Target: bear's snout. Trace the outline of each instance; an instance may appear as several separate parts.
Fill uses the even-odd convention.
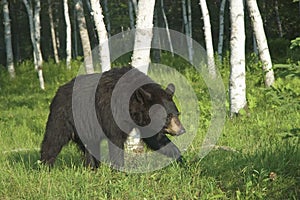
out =
[[[182,124],[181,123],[178,117],[179,116],[172,116],[172,117],[170,121],[170,122],[165,130],[165,131],[171,135],[176,136],[178,136],[185,133],[186,131]]]

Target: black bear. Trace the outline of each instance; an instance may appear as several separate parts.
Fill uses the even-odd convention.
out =
[[[41,161],[51,166],[64,145],[73,140],[85,154],[85,165],[95,168],[99,167],[100,153],[100,144],[101,140],[106,138],[108,142],[110,161],[114,167],[122,167],[124,164],[124,144],[128,137],[129,132],[134,128],[138,127],[141,133],[141,137],[143,141],[149,148],[169,157],[176,159],[180,162],[182,160],[180,150],[167,138],[166,133],[175,136],[183,134],[185,130],[178,117],[180,113],[172,99],[175,91],[175,86],[170,84],[164,89],[139,70],[131,67],[125,67],[121,68],[114,68],[101,74],[82,75],[75,78],[59,88],[50,106],[50,114],[49,114],[44,137],[41,147]]]

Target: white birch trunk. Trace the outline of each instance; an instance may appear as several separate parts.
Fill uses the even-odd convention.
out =
[[[275,79],[274,74],[272,67],[272,63],[268,46],[266,36],[264,30],[262,19],[258,8],[256,0],[247,0],[248,10],[249,8],[249,13],[254,31],[254,33],[256,40],[258,50],[260,59],[262,61],[263,65],[263,69],[266,74],[265,75],[265,84],[268,88],[270,86],[274,83]]]
[[[150,61],[150,53],[151,43],[153,35],[152,31],[153,27],[153,18],[154,14],[155,0],[139,0],[138,7],[138,11],[136,26],[134,49],[132,57],[132,61],[131,65],[136,68],[137,68],[144,73],[147,74]],[[143,144],[140,138],[141,136],[139,130],[133,129],[129,135],[128,141],[131,147],[130,146],[131,151],[138,152],[143,152]]]
[[[40,46],[40,36],[41,38],[40,29],[40,12],[41,8],[40,4],[40,0],[35,0],[34,19],[34,23],[35,41],[37,48],[37,52],[36,56],[38,68],[37,67],[38,73],[38,75],[41,89],[45,90],[43,74],[42,68],[43,62],[42,54]]]
[[[76,0],[75,3],[75,9],[76,11],[78,24],[81,41],[82,46],[83,50],[84,58],[84,62],[86,70],[86,73],[89,74],[94,73],[93,62],[92,58],[92,54],[89,37],[85,19],[83,7],[82,2],[81,0]]]
[[[170,52],[171,50],[172,57],[174,57],[174,52],[172,42],[171,40],[169,28],[167,18],[165,13],[164,4],[164,0],[159,1],[161,2],[161,10],[163,17],[166,28],[167,35],[170,47]]]
[[[224,34],[224,16],[225,10],[226,0],[222,0],[220,5],[219,18],[219,33],[218,50],[218,56],[221,63],[222,61],[223,48]]]
[[[93,16],[97,32],[98,36],[99,46],[100,47],[99,51],[101,63],[102,72],[109,71],[107,70],[111,69],[110,60],[110,54],[108,42],[108,38],[106,29],[103,18],[102,9],[98,0],[91,0],[91,4],[93,12]]]
[[[9,8],[7,0],[4,0],[2,1],[3,5],[3,12],[4,22],[3,20],[4,26],[4,33],[6,49],[6,62],[8,71],[11,77],[11,78],[15,78],[15,74],[14,61],[12,48],[11,33],[11,29],[9,13]]]
[[[71,52],[72,48],[71,33],[71,24],[70,20],[68,4],[68,0],[63,0],[64,11],[64,15],[66,26],[66,63],[67,69],[71,69],[71,60],[72,56]]]
[[[53,17],[51,0],[48,0],[48,10],[50,25],[51,34],[53,50],[54,58],[56,63],[59,63],[59,59],[57,47],[56,40],[55,28],[54,26]]]
[[[43,76],[42,67],[43,62],[42,55],[40,48],[40,15],[39,17],[40,9],[40,2],[39,0],[35,0],[35,3],[34,12],[30,1],[26,0],[22,0],[25,5],[28,15],[30,30],[31,41],[33,46],[33,53],[35,69],[38,73],[38,76],[40,84],[40,88],[44,90],[45,89]]]
[[[230,49],[231,47],[230,64],[231,66],[230,77],[229,93],[230,99],[230,110],[231,116],[234,114],[238,114],[240,110],[246,106],[246,91],[245,74],[246,76],[245,67],[245,38],[244,15],[244,8],[243,1],[239,0],[231,0],[230,3],[231,32]]]
[[[200,4],[204,22],[204,28],[205,40],[207,57],[208,71],[212,78],[216,77],[216,72],[214,58],[214,53],[212,39],[211,27],[210,22],[210,18],[206,2],[206,0],[200,0]]]
[[[137,68],[141,71],[147,74],[148,68],[150,61],[150,52],[151,44],[153,33],[152,34],[153,23],[153,19],[155,0],[140,0],[138,4],[138,9],[139,11],[137,16],[136,29],[135,41],[134,45],[134,49],[132,57],[132,66]]]
[[[39,68],[41,68],[43,63],[42,52],[41,53],[40,42],[41,35],[40,30],[41,29],[40,22],[40,10],[41,12],[40,0],[35,0],[34,15],[34,32],[35,40],[37,48],[37,61]]]
[[[190,63],[193,63],[193,56],[192,41],[190,37],[191,36],[189,24],[187,14],[186,3],[185,1],[187,0],[182,0],[182,11],[183,19],[185,30],[186,38],[188,49],[188,54]]]

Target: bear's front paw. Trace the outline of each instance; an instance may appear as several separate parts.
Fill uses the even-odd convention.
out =
[[[186,162],[185,161],[184,157],[180,155],[176,160],[177,163],[182,165]]]

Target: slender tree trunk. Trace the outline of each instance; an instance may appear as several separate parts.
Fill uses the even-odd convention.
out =
[[[191,36],[189,24],[187,14],[186,4],[186,0],[182,0],[181,3],[182,1],[182,7],[183,21],[185,30],[186,38],[187,42],[188,50],[189,59],[190,63],[193,63],[193,53],[191,37],[189,36]]]
[[[230,100],[230,112],[232,117],[234,114],[238,114],[240,110],[246,106],[246,87],[245,78],[246,74],[245,67],[245,38],[244,15],[244,8],[243,1],[237,0],[231,0],[230,3],[231,32],[231,37],[230,44],[231,48],[230,65],[231,65],[230,78],[229,92]]]
[[[131,0],[132,2],[135,13],[136,17],[138,14],[138,5],[137,0]]]
[[[94,73],[93,62],[92,58],[92,54],[89,37],[85,19],[83,7],[82,2],[81,0],[76,0],[75,7],[76,12],[80,36],[83,50],[84,58],[84,62],[86,70],[86,73],[89,74]]]
[[[187,0],[187,14],[188,14],[187,16],[188,18],[189,35],[192,39],[192,17],[191,4],[191,0]]]
[[[77,30],[78,26],[76,22],[77,20],[76,9],[74,9],[73,12],[73,19],[72,21],[73,25],[74,29],[73,27],[74,44],[74,56],[76,59],[79,53],[78,52],[78,34],[77,36],[78,28]]]
[[[107,28],[108,37],[112,36],[111,35],[111,30],[110,19],[108,5],[107,0],[104,0],[103,3],[105,16],[105,20]]]
[[[134,29],[134,20],[133,7],[132,0],[128,0],[129,15],[130,23],[130,28],[133,29]]]
[[[56,63],[59,63],[59,59],[57,47],[56,42],[56,36],[54,24],[53,20],[52,5],[51,0],[48,0],[48,11],[50,24],[50,28],[51,32],[52,42],[54,57]]]
[[[222,0],[220,5],[219,18],[219,34],[218,51],[218,56],[221,63],[222,61],[223,48],[224,36],[224,16],[225,10],[226,0]]]
[[[107,32],[105,26],[103,19],[102,9],[98,0],[91,0],[91,5],[92,7],[94,20],[98,36],[99,46],[100,47],[99,51],[101,63],[102,72],[107,71],[111,68],[110,61],[110,53],[109,49]]]
[[[34,12],[30,1],[26,0],[22,0],[25,5],[28,15],[29,20],[30,30],[31,39],[33,47],[33,52],[35,68],[37,71],[40,84],[40,88],[44,90],[45,89],[44,82],[42,67],[43,62],[42,55],[40,47],[40,15],[39,17],[41,7],[40,6],[40,2],[39,0],[35,0],[35,3]]]
[[[204,28],[205,40],[207,56],[208,65],[208,69],[209,73],[213,78],[216,77],[216,72],[214,58],[214,53],[212,39],[211,27],[210,23],[210,19],[208,10],[206,2],[206,0],[200,0],[200,4],[204,22]]]
[[[138,11],[136,26],[136,33],[135,38],[134,49],[132,57],[132,66],[137,68],[141,71],[147,74],[148,68],[150,61],[150,52],[151,44],[153,33],[152,34],[153,22],[153,16],[155,4],[155,0],[139,0],[138,7],[139,13]]]
[[[9,8],[7,0],[4,0],[2,1],[3,5],[3,13],[4,21],[3,19],[4,27],[4,31],[6,50],[6,62],[8,71],[11,77],[11,78],[15,78],[15,73],[14,62],[12,46],[11,35],[11,28],[9,12]]]
[[[170,34],[168,23],[168,21],[165,13],[164,4],[164,0],[162,0],[160,1],[161,5],[161,10],[164,21],[166,28],[167,35],[170,47],[170,50],[173,58],[174,55],[174,52],[172,43],[171,39]]]
[[[63,0],[64,11],[64,15],[66,26],[66,63],[67,69],[71,69],[71,64],[72,52],[72,46],[71,29],[71,24],[70,20],[68,4],[68,0]]]
[[[35,0],[34,18],[35,40],[37,47],[37,56],[36,54],[38,66],[37,71],[38,69],[38,75],[41,89],[45,90],[43,74],[42,68],[43,62],[42,54],[40,46],[40,39],[41,35],[40,30],[41,26],[40,25],[40,12],[41,8],[40,4],[40,0]]]
[[[279,1],[275,0],[274,4],[275,4],[274,6],[276,17],[277,24],[278,28],[279,36],[282,37],[283,37],[283,33],[282,26],[279,13],[278,2]]]
[[[41,67],[42,67],[43,61],[42,54],[40,46],[40,40],[41,36],[40,29],[41,29],[40,22],[40,10],[41,12],[40,0],[35,0],[34,15],[34,30],[35,34],[34,34],[37,47],[37,56],[38,66]]]
[[[257,5],[256,0],[247,0],[248,7],[253,29],[254,29],[254,33],[256,40],[257,45],[260,59],[262,61],[263,65],[263,69],[266,74],[265,75],[265,84],[268,88],[270,86],[274,83],[275,79],[274,74],[272,67],[272,63],[266,38],[263,25],[262,19]]]
[[[154,29],[153,32],[153,37],[152,42],[153,46],[160,46],[160,36],[158,30],[159,29]],[[159,49],[153,49],[152,52],[152,58],[153,58],[152,60],[156,63],[160,63],[161,57],[161,50]],[[158,6],[155,6],[154,13],[154,27],[158,27],[159,22],[158,13]]]

